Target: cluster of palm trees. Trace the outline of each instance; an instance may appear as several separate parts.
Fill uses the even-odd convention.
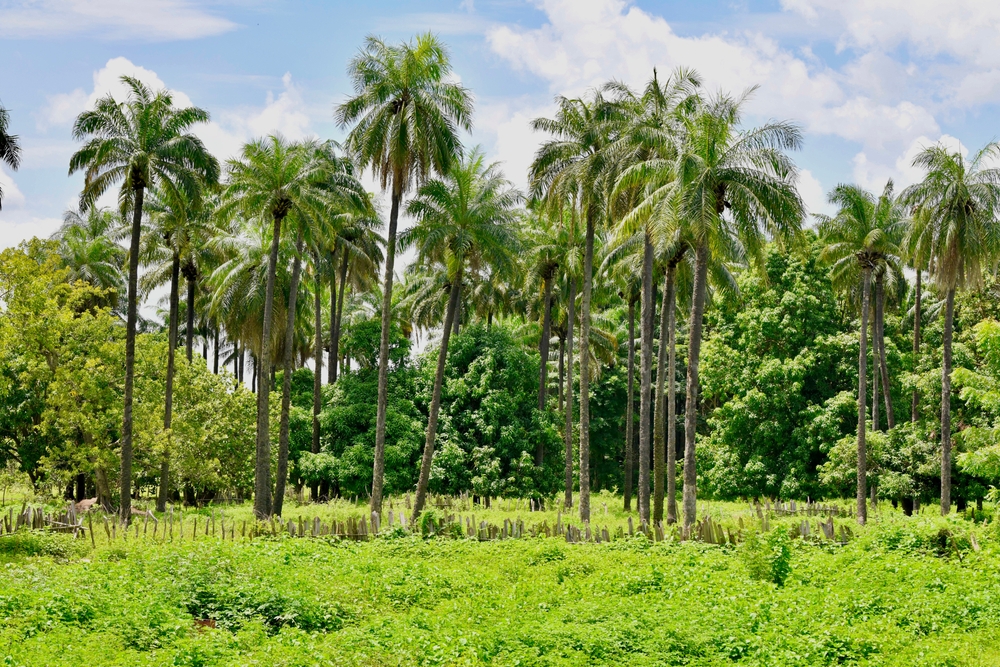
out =
[[[459,133],[472,127],[472,97],[452,76],[446,49],[432,34],[395,45],[371,36],[348,66],[354,92],[334,113],[348,134],[345,142],[290,142],[276,135],[248,143],[240,155],[221,167],[190,129],[209,115],[198,108],[177,109],[166,91],[155,92],[127,76],[128,100],[103,99],[77,119],[73,134],[85,144],[71,159],[70,170],[86,173],[80,215],[70,216],[60,233],[62,253],[79,278],[107,286],[111,307],[125,292],[126,365],[121,456],[121,512],[130,515],[133,365],[139,295],[169,285],[167,385],[163,430],[169,434],[175,346],[179,345],[181,284],[186,288],[185,353],[191,361],[195,335],[213,339],[216,371],[222,347],[240,382],[247,352],[253,361],[257,408],[254,510],[260,518],[281,513],[288,474],[290,371],[311,356],[314,367],[313,452],[319,452],[322,370],[327,350],[327,382],[335,382],[345,358],[340,349],[346,307],[382,317],[371,511],[381,512],[383,500],[390,332],[394,318],[425,329],[442,327],[414,513],[426,502],[450,338],[465,322],[513,317],[532,324],[540,360],[537,407],[542,412],[554,401],[565,418],[565,505],[572,506],[576,476],[580,518],[590,520],[590,383],[615,355],[618,338],[605,318],[609,308],[628,310],[628,391],[624,503],[629,510],[635,493],[641,521],[694,523],[696,512],[696,439],[703,318],[710,292],[735,292],[738,267],[760,260],[767,242],[790,247],[800,239],[805,212],[788,152],[801,146],[801,132],[791,123],[771,122],[746,130],[740,122],[753,88],[738,96],[704,93],[697,73],[679,68],[664,80],[656,72],[641,91],[613,81],[578,99],[559,98],[555,117],[535,119],[533,127],[545,137],[529,170],[530,191],[522,195],[478,149],[464,150]],[[946,476],[950,474],[949,375],[954,290],[976,281],[983,263],[997,256],[996,217],[1000,176],[986,164],[1000,149],[993,143],[971,160],[937,146],[916,158],[928,177],[896,197],[890,184],[879,198],[855,186],[839,186],[830,196],[840,211],[819,223],[834,281],[856,300],[861,319],[858,418],[858,513],[865,520],[868,316],[873,312],[873,428],[878,428],[879,381],[890,428],[895,423],[882,336],[885,299],[892,287],[905,284],[904,262],[920,273],[929,270],[947,295],[942,396],[942,509],[950,506]],[[688,307],[681,508],[677,508],[677,309]],[[274,370],[283,370],[276,479],[271,479],[270,393]],[[368,170],[389,196],[388,234],[382,239],[379,206],[358,180]],[[125,225],[95,206],[98,197],[116,187]],[[396,281],[395,252],[413,248],[417,257],[400,286]],[[163,508],[170,489],[169,450],[162,460],[157,505]],[[398,235],[399,214],[404,207],[416,224]],[[328,337],[324,340],[323,295],[329,294]],[[549,362],[557,366],[555,392],[549,377]],[[543,466],[545,450],[534,451],[534,465]],[[127,277],[112,269],[128,260]],[[914,348],[919,344],[919,297]]]
[[[915,157],[912,164],[925,170],[924,179],[896,195],[891,181],[879,197],[857,186],[838,186],[829,197],[840,208],[834,217],[820,217],[820,232],[825,243],[823,255],[831,264],[834,284],[844,290],[860,310],[860,336],[857,450],[857,519],[863,524],[867,518],[866,402],[868,328],[871,315],[873,355],[871,428],[879,430],[879,403],[883,399],[889,429],[896,425],[884,345],[884,312],[889,289],[907,286],[903,270],[907,266],[915,272],[913,346],[914,365],[920,353],[922,274],[926,271],[933,277],[944,302],[940,431],[941,453],[941,512],[946,515],[951,509],[951,384],[955,297],[957,289],[977,287],[981,282],[984,268],[1000,260],[1000,170],[993,166],[1000,157],[1000,144],[992,142],[968,158],[959,150],[940,145],[927,147]],[[919,395],[913,390],[911,420],[918,420]]]

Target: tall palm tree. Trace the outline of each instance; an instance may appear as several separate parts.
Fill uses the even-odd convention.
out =
[[[897,261],[904,216],[893,195],[893,185],[890,180],[879,198],[856,185],[840,185],[830,193],[829,200],[840,208],[834,217],[818,216],[824,246],[820,259],[831,263],[831,279],[836,287],[853,289],[861,282],[859,375],[858,386],[857,486],[856,498],[858,523],[865,524],[867,517],[867,452],[866,448],[867,350],[868,320],[871,307],[871,288],[873,275],[876,271],[885,272],[887,265]],[[875,343],[873,356],[877,365],[880,356]]]
[[[605,99],[601,92],[595,91],[588,100],[557,97],[559,108],[554,119],[538,118],[532,121],[533,130],[545,132],[553,136],[537,149],[530,171],[531,188],[535,197],[543,197],[557,208],[572,195],[578,196],[585,223],[585,239],[581,312],[580,359],[580,518],[589,522],[590,514],[589,444],[590,318],[593,278],[594,241],[597,225],[604,214],[605,195],[609,185],[609,157],[606,148],[612,143],[620,118],[615,104]]]
[[[19,167],[21,150],[18,136],[9,134],[9,112],[0,104],[0,162],[6,163],[11,169],[16,171]],[[2,210],[2,205],[3,193],[2,188],[0,188],[0,210]]]
[[[900,198],[904,204],[918,209],[911,232],[913,245],[925,247],[933,261],[933,271],[937,284],[945,293],[945,308],[943,342],[941,428],[941,512],[948,515],[951,505],[951,384],[954,305],[956,290],[970,285],[975,286],[981,282],[983,265],[995,259],[1000,251],[1000,225],[996,224],[1000,201],[1000,170],[991,166],[1000,155],[1000,144],[992,141],[968,159],[959,152],[938,144],[925,149],[914,158],[913,165],[925,169],[924,180],[906,189]]]
[[[200,140],[188,131],[191,126],[209,120],[207,111],[193,107],[178,109],[173,104],[172,96],[165,90],[154,93],[137,79],[126,76],[121,79],[130,92],[122,104],[109,95],[97,101],[94,109],[80,113],[73,126],[73,138],[87,142],[70,159],[69,172],[85,171],[85,181],[80,200],[81,208],[88,208],[118,182],[122,182],[119,198],[124,213],[131,204],[132,216],[129,260],[123,429],[121,439],[121,477],[120,504],[121,520],[127,523],[131,516],[131,478],[133,423],[132,415],[137,307],[138,268],[144,193],[147,188],[184,191],[190,196],[197,197],[201,184],[218,182],[219,165]]]
[[[442,331],[425,444],[413,510],[414,518],[422,511],[426,496],[434,448],[449,341],[466,270],[478,271],[487,268],[494,272],[502,273],[512,269],[519,242],[515,229],[518,220],[517,207],[522,197],[502,175],[497,164],[487,164],[481,151],[477,148],[465,160],[453,163],[445,178],[430,180],[420,187],[416,196],[408,205],[408,212],[418,222],[400,236],[400,248],[416,247],[419,261],[436,261],[448,268],[449,300]]]
[[[743,107],[753,88],[737,98],[722,94],[704,100],[697,112],[683,115],[684,139],[675,170],[680,190],[677,219],[690,229],[695,260],[690,318],[686,386],[684,488],[683,497],[684,525],[689,528],[696,519],[696,467],[695,444],[698,402],[700,349],[709,270],[713,254],[719,256],[731,251],[737,244],[751,260],[761,257],[766,238],[787,239],[798,234],[803,216],[803,204],[795,188],[796,168],[784,151],[798,148],[802,142],[800,129],[787,122],[772,122],[742,132],[739,128]]]
[[[362,50],[350,63],[348,72],[356,94],[337,108],[336,119],[341,128],[353,124],[347,143],[362,168],[369,168],[391,194],[391,200],[384,274],[376,430],[371,510],[381,513],[384,478],[384,462],[392,288],[398,216],[403,195],[414,183],[421,184],[434,172],[445,174],[462,151],[458,129],[471,130],[472,100],[465,88],[449,79],[451,70],[447,49],[430,33],[418,36],[413,42],[391,45],[376,37],[368,37]]]
[[[126,253],[119,243],[122,230],[119,218],[109,209],[92,207],[85,212],[67,211],[63,217],[63,223],[52,238],[59,241],[58,251],[69,272],[68,280],[73,281],[84,281],[104,291],[106,295],[106,303],[115,309],[125,289],[125,278],[122,272],[126,257]]]
[[[260,346],[256,367],[260,369],[257,397],[256,450],[254,497],[254,514],[260,518],[269,517],[272,511],[270,463],[269,402],[270,384],[266,379],[272,368],[272,333],[275,283],[282,232],[282,224],[288,216],[294,215],[300,220],[308,220],[322,212],[323,196],[317,185],[325,166],[315,158],[314,151],[275,135],[245,144],[240,158],[230,160],[228,166],[229,174],[224,212],[238,212],[248,219],[262,214],[271,218],[270,251],[268,257]]]

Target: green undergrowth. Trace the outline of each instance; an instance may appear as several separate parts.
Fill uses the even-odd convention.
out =
[[[430,539],[396,533],[369,543],[279,537],[251,541],[117,542],[90,549],[66,536],[21,533],[0,538],[0,665],[774,665],[1000,666],[1000,536],[993,525],[978,525],[958,519],[887,517],[845,546],[787,537],[784,525],[735,547],[673,542],[651,543],[639,536],[604,544],[568,544],[558,538],[481,542],[441,537]]]

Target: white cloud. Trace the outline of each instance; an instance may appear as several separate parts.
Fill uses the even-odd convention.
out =
[[[936,140],[923,135],[915,138],[890,166],[879,161],[872,161],[865,152],[858,153],[853,160],[853,175],[855,182],[873,191],[880,192],[888,179],[892,179],[897,191],[920,181],[924,175],[923,171],[912,163],[917,154],[936,144],[941,144],[954,151],[958,151],[967,157],[968,149],[955,137],[946,134],[938,136]]]
[[[2,199],[0,203],[3,207],[0,215],[14,209],[18,209],[24,206],[25,202],[25,197],[16,184],[11,176],[0,166],[0,192],[2,192]]]
[[[746,107],[753,119],[782,118],[798,122],[808,134],[833,136],[861,144],[854,172],[870,180],[891,173],[900,178],[906,171],[894,163],[921,137],[939,136],[941,131],[934,113],[935,106],[920,89],[928,74],[924,69],[877,51],[866,52],[837,70],[825,65],[808,47],[794,52],[783,48],[772,38],[757,32],[720,33],[695,36],[679,36],[664,18],[648,13],[627,0],[535,0],[547,19],[536,29],[512,25],[496,25],[486,33],[491,49],[515,69],[538,76],[553,93],[575,96],[612,78],[640,88],[650,76],[655,65],[662,74],[678,66],[694,67],[704,78],[706,90],[738,93],[753,83],[761,86]],[[539,100],[529,101],[503,101],[479,106],[479,126],[495,138],[494,153],[510,164],[508,171],[520,179],[540,138],[529,130],[528,120],[541,114]],[[835,0],[785,0],[784,8],[821,23]],[[814,190],[807,200],[816,211],[825,205],[825,194],[809,173],[803,177],[802,188]],[[990,81],[1000,95],[1000,74]],[[982,89],[969,84],[969,97]]]
[[[555,106],[550,103],[539,105],[534,104],[528,99],[521,98],[512,100],[488,100],[479,105],[477,116],[476,134],[485,138],[484,147],[492,158],[503,163],[504,172],[514,185],[523,190],[527,190],[527,174],[536,149],[543,137],[531,129],[530,122],[535,118],[549,116],[555,112]]]
[[[237,27],[233,22],[203,10],[188,0],[84,0],[9,0],[0,4],[0,36],[8,38],[54,37],[76,34],[98,34],[105,38],[154,41],[194,39],[227,32]]]
[[[48,238],[57,230],[63,222],[57,218],[36,217],[21,211],[17,211],[12,214],[8,213],[5,200],[4,210],[0,213],[0,250],[17,245],[23,241],[33,237]]]
[[[310,135],[310,117],[300,90],[294,85],[290,72],[282,77],[282,90],[276,95],[269,91],[262,106],[249,106],[227,109],[214,113],[211,122],[194,127],[194,132],[202,138],[208,148],[221,160],[237,155],[243,143],[252,138],[278,132],[295,141]],[[93,87],[89,92],[81,87],[71,92],[49,96],[47,104],[38,115],[38,124],[41,130],[53,126],[65,126],[70,124],[80,112],[93,107],[97,100],[109,94],[123,100],[129,92],[121,80],[122,75],[134,76],[155,91],[167,89],[165,82],[153,71],[140,66],[123,57],[118,57],[110,60],[93,74]],[[181,91],[171,90],[175,106],[185,107],[194,105],[189,96]]]
[[[835,212],[827,200],[826,191],[818,179],[808,169],[803,169],[799,171],[798,188],[799,193],[803,200],[808,215],[823,214],[829,215]]]

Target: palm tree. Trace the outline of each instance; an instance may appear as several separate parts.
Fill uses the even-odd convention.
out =
[[[69,272],[68,281],[84,281],[105,292],[105,303],[116,308],[120,297],[124,291],[125,279],[122,272],[126,257],[126,253],[119,243],[122,230],[119,219],[110,209],[92,207],[85,212],[67,211],[63,217],[63,224],[52,237],[60,243],[58,251]]]
[[[893,185],[890,180],[879,198],[856,185],[840,185],[830,193],[829,200],[840,208],[834,217],[817,216],[820,222],[820,232],[825,245],[820,258],[831,263],[831,279],[836,287],[853,289],[861,281],[859,374],[858,387],[857,478],[857,520],[863,525],[867,518],[867,453],[866,449],[867,353],[868,320],[871,307],[871,288],[873,275],[876,271],[883,272],[888,264],[894,262],[899,252],[898,244],[903,226],[903,215],[893,196]],[[874,359],[877,364],[879,356],[877,342],[874,346]]]
[[[13,170],[17,170],[20,163],[20,154],[21,150],[18,136],[9,134],[9,114],[6,108],[0,105],[0,162],[4,162]],[[2,203],[3,193],[2,188],[0,188],[0,210],[2,210]]]
[[[424,450],[413,510],[414,518],[422,511],[426,496],[434,447],[448,347],[466,270],[478,271],[486,269],[500,274],[512,269],[519,242],[514,226],[518,220],[517,209],[521,196],[502,175],[497,164],[486,164],[483,153],[477,148],[464,160],[453,164],[445,178],[429,180],[419,188],[417,195],[408,205],[408,213],[418,221],[400,237],[400,248],[416,247],[419,261],[439,262],[446,267],[449,286],[449,299],[442,332]]]
[[[266,379],[272,368],[272,333],[275,285],[283,220],[292,214],[299,220],[309,220],[322,211],[323,193],[317,185],[325,166],[316,159],[313,151],[274,135],[266,139],[253,141],[243,147],[242,156],[229,162],[229,180],[225,195],[227,202],[223,210],[237,212],[249,218],[263,214],[271,218],[270,250],[268,258],[259,354],[256,363],[261,380],[258,385],[257,406],[254,514],[260,518],[269,517],[272,511],[270,468],[269,403],[270,384]]]
[[[580,518],[589,522],[590,514],[589,444],[590,320],[593,274],[594,241],[597,223],[603,214],[604,196],[610,177],[607,147],[612,143],[619,117],[616,106],[599,92],[594,92],[589,100],[557,97],[559,108],[554,119],[538,118],[532,121],[532,128],[554,136],[539,146],[529,172],[534,197],[543,197],[557,209],[572,195],[577,195],[585,221],[585,239],[581,312],[580,371]]]
[[[1000,204],[1000,169],[988,166],[1000,156],[1000,144],[992,141],[967,160],[960,152],[938,145],[927,148],[914,158],[913,165],[923,168],[926,173],[923,181],[906,189],[901,197],[903,203],[917,210],[911,232],[911,245],[925,248],[933,262],[933,271],[937,284],[946,294],[943,340],[941,427],[941,513],[947,515],[951,506],[951,384],[954,302],[957,289],[981,283],[983,264],[995,259],[1000,248],[1000,230],[996,218]]]
[[[131,203],[132,217],[129,262],[123,428],[121,438],[121,481],[120,504],[121,520],[127,524],[131,516],[131,477],[133,425],[132,414],[137,308],[138,268],[144,193],[146,188],[181,190],[197,198],[201,183],[216,183],[219,176],[218,162],[205,148],[200,139],[187,131],[191,126],[209,120],[208,112],[195,107],[176,109],[169,91],[159,91],[155,95],[139,80],[127,76],[122,78],[129,91],[128,99],[121,104],[110,95],[98,100],[93,110],[84,112],[76,119],[73,130],[74,139],[87,141],[70,159],[69,172],[85,171],[85,184],[80,198],[81,208],[88,208],[119,181],[123,182],[119,198],[124,212]]]
[[[384,189],[391,189],[391,202],[384,274],[375,450],[371,510],[381,513],[384,477],[384,462],[392,288],[398,216],[403,195],[414,182],[421,184],[434,172],[444,175],[462,151],[458,129],[471,130],[472,99],[463,86],[448,80],[452,70],[446,48],[430,33],[417,37],[413,42],[391,45],[376,37],[368,37],[362,50],[349,64],[349,73],[356,94],[338,107],[336,116],[339,126],[353,125],[347,143],[362,168],[370,168]]]
[[[780,240],[798,234],[803,214],[803,204],[795,188],[796,169],[784,151],[801,146],[801,132],[791,123],[773,122],[745,131],[739,130],[743,106],[753,89],[736,98],[721,94],[703,101],[696,113],[683,115],[684,139],[675,170],[680,190],[677,217],[690,230],[695,260],[690,321],[686,386],[684,483],[683,502],[685,528],[692,526],[696,517],[696,468],[695,445],[699,384],[700,348],[709,269],[714,255],[722,257],[738,245],[750,259],[760,258],[767,235]]]

